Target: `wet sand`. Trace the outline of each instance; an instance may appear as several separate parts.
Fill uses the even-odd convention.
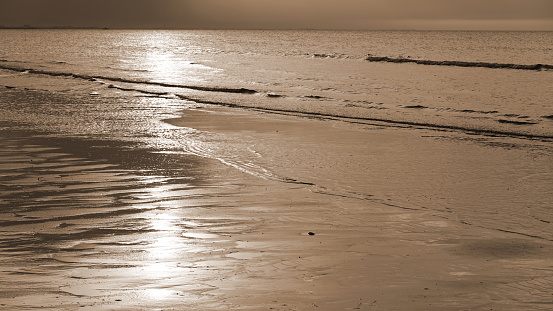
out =
[[[177,153],[137,146],[129,142],[53,137],[34,132],[15,132],[4,129],[0,133],[0,205],[0,271],[2,283],[0,306],[7,310],[41,309],[46,310],[549,310],[553,303],[553,242],[473,225],[445,217],[447,211],[415,208],[411,205],[353,195],[353,191],[324,191],[333,183],[356,184],[359,180],[346,181],[336,168],[336,180],[323,179],[329,173],[289,172],[305,164],[290,163],[290,167],[275,168],[274,176],[292,176],[297,182],[248,173],[217,159],[188,152]],[[205,111],[185,111],[185,116],[169,123],[232,135],[257,138],[257,149],[263,156],[273,152],[274,145],[286,142],[299,148],[290,152],[290,159],[301,146],[312,151],[304,142],[294,140],[298,133],[313,133],[313,122],[323,123],[334,138],[348,143],[351,151],[357,150],[350,131],[323,121],[244,112],[229,117],[229,110],[218,108]],[[377,129],[378,144],[411,135],[396,129]],[[286,152],[282,150],[266,160],[280,163]],[[220,122],[222,116],[240,122]],[[441,145],[457,143],[440,141]]]

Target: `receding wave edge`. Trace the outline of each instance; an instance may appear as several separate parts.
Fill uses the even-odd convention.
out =
[[[263,107],[259,107],[230,103],[219,102],[199,99],[181,95],[176,95],[181,99],[203,104],[215,105],[235,108],[250,109],[269,113],[286,114],[318,118],[340,120],[348,122],[357,123],[376,122],[396,126],[420,127],[443,130],[452,130],[484,135],[493,135],[532,139],[553,139],[553,135],[541,134],[522,133],[518,132],[480,128],[475,128],[452,125],[446,125],[422,122],[397,120],[382,118],[376,118],[356,116],[352,116],[337,114],[330,114],[318,112],[300,111],[289,109],[284,109]]]

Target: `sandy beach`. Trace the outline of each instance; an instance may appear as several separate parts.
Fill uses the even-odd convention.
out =
[[[548,235],[549,219],[534,220],[544,226],[542,237],[536,237],[515,224],[498,227],[492,216],[510,196],[495,197],[513,183],[523,190],[522,180],[532,174],[532,166],[547,165],[547,156],[514,148],[498,151],[496,138],[463,140],[458,133],[422,129],[383,127],[376,125],[271,114],[203,105],[178,112],[180,116],[165,120],[173,129],[186,128],[212,133],[182,148],[156,148],[144,144],[83,137],[62,137],[34,131],[14,130],[3,124],[0,142],[0,270],[2,281],[0,305],[5,310],[435,310],[550,310],[553,298],[553,245]],[[490,209],[472,217],[445,204],[446,200],[490,203]],[[532,157],[526,170],[510,167],[509,158]],[[427,198],[425,206],[412,193],[429,196],[445,190],[453,192],[446,198]],[[491,171],[482,170],[494,162],[498,182]],[[460,177],[457,171],[467,172],[468,178]],[[485,183],[497,186],[480,190]],[[466,162],[459,164],[456,158],[463,156]],[[522,193],[514,189],[513,198]]]

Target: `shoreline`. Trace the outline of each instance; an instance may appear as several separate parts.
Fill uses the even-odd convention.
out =
[[[32,133],[2,139],[2,162],[8,164],[1,169],[4,207],[16,210],[2,213],[0,264],[6,290],[0,290],[0,306],[8,308],[35,307],[56,310],[147,310],[154,309],[233,310],[392,310],[396,309],[425,310],[495,309],[508,310],[545,310],[550,306],[553,275],[549,268],[553,252],[553,243],[470,225],[445,217],[450,211],[424,208],[409,209],[421,203],[402,200],[406,205],[393,206],[403,193],[377,201],[367,189],[380,196],[388,190],[374,188],[382,173],[374,172],[376,180],[367,180],[367,175],[352,175],[336,152],[347,155],[352,163],[383,158],[388,148],[409,148],[415,139],[426,141],[423,146],[442,146],[440,155],[457,144],[456,140],[425,137],[418,130],[386,129],[267,114],[226,108],[207,107],[203,109],[185,110],[183,116],[168,123],[211,133],[205,138],[210,144],[210,153],[194,154],[185,149],[180,152],[139,147],[132,142],[95,141],[89,138],[45,138]],[[225,164],[234,159],[236,164],[271,169],[271,174],[313,183],[318,187],[258,177]],[[359,139],[371,141],[370,150],[381,153],[377,158],[359,151]],[[417,159],[429,156],[424,149],[411,149],[410,157]],[[247,157],[231,153],[243,151],[246,145],[257,152]],[[334,159],[334,172],[344,171],[330,179],[326,167]],[[377,165],[393,169],[393,161]],[[398,171],[399,176],[409,177],[411,173]],[[347,196],[343,193],[360,193],[364,196]],[[398,162],[396,167],[407,168],[406,163]],[[18,193],[27,193],[22,201]]]

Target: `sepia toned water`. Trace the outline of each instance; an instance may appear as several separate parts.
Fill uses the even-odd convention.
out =
[[[308,32],[282,31],[124,31],[2,30],[1,68],[21,70],[16,81],[37,79],[29,69],[48,75],[76,76],[93,80],[85,85],[93,90],[102,90],[109,86],[181,95],[196,100],[270,109],[279,109],[367,119],[474,131],[495,132],[524,136],[551,137],[550,102],[547,97],[551,80],[550,69],[528,70],[427,66],[408,63],[401,64],[371,63],[365,60],[369,56],[422,60],[516,65],[553,64],[552,34],[548,32]],[[198,86],[212,88],[227,88],[225,92],[195,92]],[[254,96],[238,92],[243,88],[256,92]],[[127,85],[123,82],[145,82]]]
[[[408,221],[413,214],[394,215],[388,230],[407,233],[447,232],[447,241],[481,230],[508,240],[524,239],[548,246],[553,240],[553,101],[553,69],[553,32],[450,32],[230,31],[10,30],[0,30],[0,222],[1,272],[9,276],[1,302],[9,307],[24,305],[27,294],[43,295],[42,305],[73,308],[71,297],[80,297],[83,307],[110,309],[172,307],[177,303],[213,311],[237,305],[212,298],[233,287],[249,289],[241,279],[229,285],[221,281],[236,272],[248,270],[248,261],[258,256],[245,241],[235,242],[236,235],[262,231],[279,222],[290,234],[270,245],[289,252],[306,252],[305,244],[296,247],[288,241],[327,224],[361,234],[374,229],[367,219],[388,213],[411,212],[428,218],[424,226]],[[433,308],[457,310],[473,301],[501,301],[502,308],[547,309],[553,278],[548,275],[537,285],[518,282],[509,289],[494,287],[477,297],[464,293],[459,302],[437,297]],[[367,56],[445,62],[450,65],[367,61]],[[296,271],[300,264],[281,265],[269,260],[262,270]],[[544,259],[523,273],[550,269],[550,262]],[[537,64],[547,66],[528,70],[514,67]],[[465,62],[479,66],[455,66],[452,62]],[[266,246],[263,251],[280,253]],[[130,296],[138,305],[127,304]],[[397,237],[403,243],[411,238]],[[491,69],[496,64],[510,65]]]

